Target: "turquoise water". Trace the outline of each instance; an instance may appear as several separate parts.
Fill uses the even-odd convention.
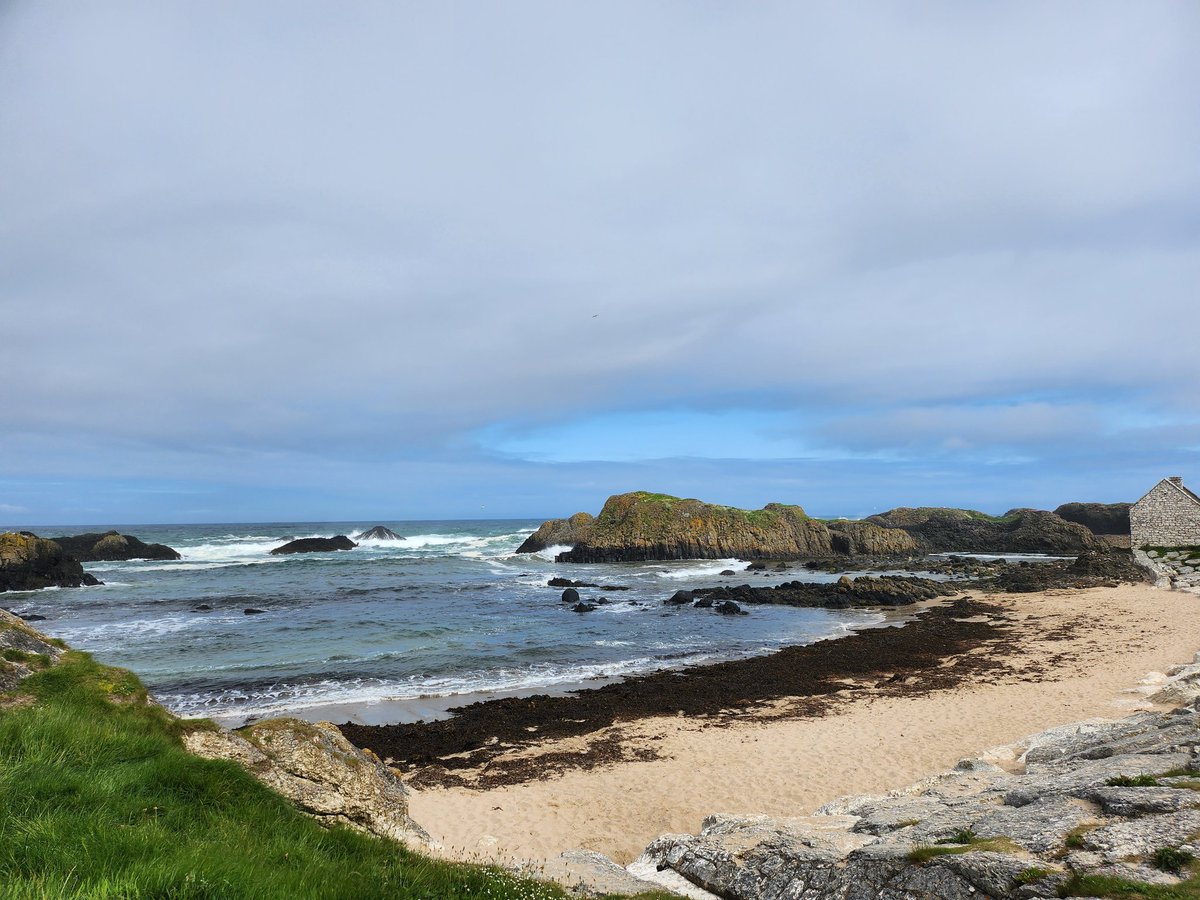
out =
[[[662,600],[678,589],[750,581],[718,577],[721,570],[746,566],[733,560],[587,565],[555,564],[553,552],[517,555],[514,550],[539,522],[502,520],[157,526],[123,525],[120,531],[179,549],[184,558],[171,562],[89,563],[86,568],[107,583],[102,587],[5,594],[0,602],[16,612],[46,616],[39,627],[106,662],[134,669],[168,708],[183,715],[256,716],[277,714],[320,704],[414,699],[489,691],[557,687],[597,679],[756,654],[847,632],[848,628],[883,620],[877,612],[754,607],[748,617],[729,617],[688,607],[663,607]],[[355,534],[382,523],[406,538],[402,541],[367,541],[350,552],[273,557],[268,551],[294,537]],[[554,575],[631,588],[605,594],[612,602],[591,613],[574,613],[545,582]],[[32,528],[44,537],[96,528]],[[581,588],[585,599],[605,592]],[[264,610],[263,615],[245,615],[246,607]]]

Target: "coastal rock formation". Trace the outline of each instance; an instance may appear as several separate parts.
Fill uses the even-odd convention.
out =
[[[388,528],[381,525],[377,525],[355,536],[355,540],[403,540],[404,538]]]
[[[822,523],[809,518],[801,507],[769,504],[761,510],[750,511],[646,492],[634,492],[610,497],[595,520],[582,530],[576,529],[574,548],[558,557],[563,562],[602,562],[674,559],[739,557],[752,559],[828,555],[833,551],[829,529]]]
[[[517,551],[519,553],[531,553],[540,551],[553,546],[572,546],[586,539],[595,520],[591,515],[585,512],[579,512],[566,519],[553,519],[545,522],[521,544]]]
[[[0,693],[12,690],[25,677],[51,665],[58,660],[64,651],[63,645],[30,627],[19,617],[0,608]]]
[[[1143,712],[1114,722],[1086,723],[1052,729],[977,759],[961,761],[954,770],[879,797],[847,797],[823,806],[812,816],[788,818],[711,815],[698,835],[666,834],[655,840],[629,871],[651,881],[665,868],[726,900],[796,897],[817,900],[853,898],[891,900],[919,896],[946,898],[1023,898],[1074,895],[1138,896],[1139,885],[1176,885],[1189,876],[1180,868],[1200,850],[1200,752],[1197,748],[1198,712],[1193,706],[1167,713]],[[1200,654],[1195,664],[1176,672],[1168,686],[1171,697],[1193,700],[1200,694]]]
[[[1130,525],[1130,503],[1118,503],[1110,504],[1074,502],[1064,504],[1055,509],[1054,513],[1067,521],[1083,525],[1097,535],[1129,535],[1131,530]]]
[[[371,752],[358,749],[348,742],[334,724],[312,724],[293,719],[284,718],[263,721],[235,732],[196,730],[186,735],[183,742],[189,751],[207,758],[232,760],[324,825],[341,824],[410,844],[428,844],[429,836],[408,817],[408,792],[398,777]]]
[[[340,551],[351,550],[359,545],[345,535],[339,535],[331,538],[304,538],[291,541],[270,551],[271,555],[281,555],[302,553]]]
[[[1049,511],[1029,509],[1015,509],[997,517],[973,510],[942,508],[898,508],[868,517],[866,521],[885,528],[900,529],[914,537],[924,552],[1040,553],[1055,555],[1071,555],[1105,546],[1103,542],[1082,525],[1068,521]]]
[[[62,547],[66,554],[82,562],[97,561],[122,561],[138,559],[153,560],[181,560],[181,553],[163,544],[147,544],[132,535],[123,535],[114,530],[103,533],[90,533],[73,536],[61,536],[50,539]]]
[[[903,530],[885,528],[867,521],[837,520],[825,523],[831,534],[832,549],[839,554],[879,556],[894,556],[917,552],[920,548],[917,540]]]
[[[746,585],[734,587],[723,586],[676,593],[688,595],[685,600],[667,599],[665,603],[689,602],[693,597],[702,598],[710,603],[731,602],[753,604],[772,604],[802,607],[839,609],[876,606],[901,606],[941,596],[949,596],[961,592],[961,586],[917,577],[895,576],[860,576],[854,579],[844,575],[837,583],[788,582],[777,586],[757,587]]]
[[[40,538],[29,532],[7,532],[0,535],[0,592],[37,590],[49,587],[73,587],[97,585],[102,583],[86,572],[78,561],[66,554],[56,542]]]

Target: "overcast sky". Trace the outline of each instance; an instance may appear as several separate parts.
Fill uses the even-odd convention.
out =
[[[1200,11],[1196,2],[605,3],[0,2],[0,524],[533,517],[597,510],[609,493],[646,488],[744,506],[795,501],[817,515],[861,515],[899,505],[956,505],[987,509],[1135,499],[1165,474],[1200,482]]]

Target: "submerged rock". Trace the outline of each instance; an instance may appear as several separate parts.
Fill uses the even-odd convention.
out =
[[[273,555],[280,555],[300,553],[340,551],[350,550],[359,546],[347,536],[340,535],[332,538],[306,538],[294,540],[269,551]]]
[[[80,562],[68,555],[57,542],[41,538],[29,532],[5,532],[0,535],[0,592],[38,590],[49,587],[74,587],[98,585],[103,583],[84,571]]]
[[[184,736],[184,746],[191,752],[207,758],[232,760],[326,826],[340,824],[413,845],[429,844],[429,837],[408,815],[408,791],[398,776],[372,753],[352,746],[335,726],[329,723],[310,724],[291,718],[266,720],[234,732],[196,730]]]
[[[381,525],[377,525],[355,536],[355,540],[404,540],[404,538],[386,527]]]
[[[70,556],[83,562],[94,561],[122,561],[139,559],[172,561],[181,559],[181,553],[163,544],[148,544],[131,535],[123,535],[113,529],[104,533],[89,533],[73,536],[63,536],[51,538]]]

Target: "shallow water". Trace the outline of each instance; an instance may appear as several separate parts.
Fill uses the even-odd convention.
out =
[[[886,618],[881,612],[754,607],[750,615],[730,617],[688,607],[663,607],[662,600],[678,589],[751,581],[751,577],[721,577],[719,572],[747,565],[734,560],[588,565],[555,564],[555,548],[534,555],[514,551],[539,522],[501,520],[169,526],[121,526],[120,531],[179,549],[182,560],[85,564],[105,586],[4,595],[6,608],[47,617],[39,627],[106,662],[134,669],[163,703],[178,714],[246,717],[276,714],[319,704],[376,702],[556,686],[756,654],[839,634]],[[401,541],[365,541],[352,551],[274,557],[268,551],[295,537],[355,534],[382,523],[405,538]],[[574,613],[545,582],[554,576],[629,587],[628,591],[579,590],[585,599],[605,594],[611,602],[588,614]],[[753,575],[756,585],[797,578],[827,582],[838,575],[794,572],[769,579]],[[34,528],[43,537],[97,529]],[[266,611],[261,615],[245,615],[247,607]]]

